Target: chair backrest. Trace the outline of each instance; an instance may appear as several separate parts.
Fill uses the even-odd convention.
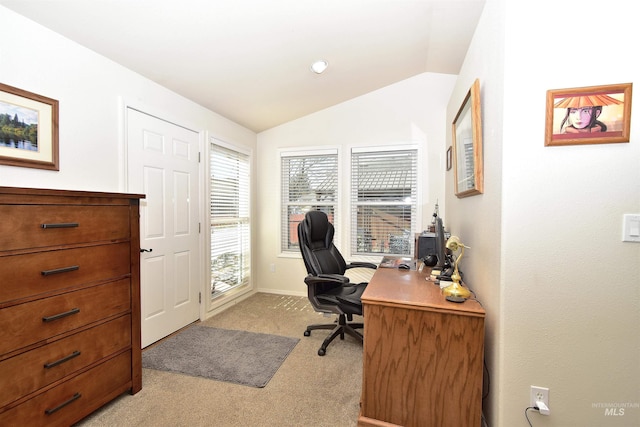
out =
[[[338,274],[343,275],[346,270],[346,263],[344,259],[333,243],[334,229],[333,225],[329,221],[327,215],[321,211],[314,210],[308,212],[298,226],[298,234],[300,249],[308,274],[314,275],[325,274]]]

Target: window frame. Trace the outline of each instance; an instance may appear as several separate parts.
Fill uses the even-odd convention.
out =
[[[208,306],[212,307],[219,300],[224,301],[225,297],[239,293],[249,291],[253,288],[252,273],[252,231],[253,227],[252,210],[252,196],[253,188],[251,180],[253,163],[252,151],[246,148],[223,141],[214,137],[209,137],[207,150],[208,158],[207,191],[208,197],[207,210],[207,238],[208,246],[206,254],[208,262],[208,277],[207,296]],[[246,226],[246,231],[242,237],[243,241],[247,246],[246,250],[242,251],[244,255],[243,264],[241,271],[242,280],[240,284],[233,286],[228,290],[214,297],[211,291],[213,277],[212,272],[212,252],[214,243],[211,238],[216,221],[212,214],[213,194],[213,190],[212,179],[213,175],[212,164],[214,152],[214,145],[242,156],[246,157],[246,167],[247,177],[245,182],[247,194],[241,203],[246,203],[246,216],[238,215],[238,219],[244,218],[243,222]],[[219,223],[232,221],[231,217]]]
[[[421,203],[422,181],[423,169],[420,165],[421,151],[419,144],[401,144],[397,145],[363,146],[351,147],[349,151],[349,158],[345,167],[349,170],[348,190],[349,218],[349,229],[348,240],[349,256],[353,259],[360,259],[365,260],[378,259],[384,256],[414,256],[414,249],[413,238],[418,231],[421,223]],[[412,203],[408,206],[412,206],[411,223],[411,227],[409,231],[408,244],[409,254],[395,253],[373,252],[358,252],[358,245],[357,241],[358,237],[357,227],[358,221],[358,206],[373,205],[377,204],[388,205],[389,203],[364,203],[360,204],[356,202],[357,195],[354,195],[354,155],[361,154],[366,154],[404,152],[413,151],[413,163],[415,167],[413,174],[414,179],[412,191],[413,197]],[[397,202],[389,204],[404,205],[400,202]]]
[[[426,175],[424,153],[424,141],[418,140],[413,140],[397,144],[363,145],[352,144],[302,148],[279,148],[278,155],[279,180],[282,181],[282,157],[288,155],[297,155],[331,153],[337,153],[338,163],[338,173],[337,201],[335,207],[335,219],[334,223],[335,229],[334,242],[346,259],[353,261],[364,261],[377,263],[386,254],[376,254],[368,255],[352,253],[351,245],[352,225],[351,183],[351,154],[353,150],[366,152],[381,151],[391,151],[416,150],[416,183],[415,220],[412,232],[417,233],[421,230],[423,205],[423,189],[429,187],[423,182]],[[280,210],[278,225],[280,229],[278,235],[280,240],[279,247],[279,258],[301,258],[299,251],[282,251],[283,197],[283,183],[280,182],[278,206]],[[415,248],[411,244],[411,253]]]
[[[299,248],[291,249],[285,243],[289,236],[285,234],[289,225],[288,210],[290,206],[307,206],[311,203],[298,202],[300,203],[289,202],[285,193],[284,170],[283,160],[287,158],[292,158],[330,156],[335,156],[336,166],[335,172],[336,176],[335,199],[331,202],[319,202],[311,204],[318,206],[333,206],[333,212],[334,218],[332,222],[336,229],[335,241],[339,239],[338,228],[340,210],[340,195],[341,161],[339,147],[324,147],[322,148],[310,148],[302,150],[298,149],[283,149],[279,150],[279,156],[280,198],[279,203],[280,215],[280,219],[279,223],[280,227],[279,235],[280,239],[280,256],[299,258],[300,254]]]

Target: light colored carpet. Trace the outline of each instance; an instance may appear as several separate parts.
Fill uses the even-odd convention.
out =
[[[134,396],[125,394],[78,424],[84,427],[180,426],[251,427],[275,426],[356,427],[362,382],[362,345],[347,335],[344,340],[336,339],[328,348],[325,356],[318,356],[317,351],[329,331],[313,331],[311,337],[304,337],[303,332],[308,324],[334,321],[313,311],[306,297],[295,297],[258,293],[204,322],[205,326],[287,336],[300,339],[273,377],[264,388],[256,388],[157,370],[143,369],[143,389]]]
[[[198,325],[192,325],[144,352],[142,358],[142,364],[144,368],[168,371],[255,387],[264,387],[282,364],[299,339],[268,334],[216,328]]]

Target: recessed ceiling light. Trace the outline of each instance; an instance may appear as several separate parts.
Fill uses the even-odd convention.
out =
[[[328,65],[328,61],[324,60],[319,60],[312,63],[311,68],[312,71],[317,74],[321,74],[322,73],[327,69]]]

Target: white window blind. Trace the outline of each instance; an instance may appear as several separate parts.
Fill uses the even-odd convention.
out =
[[[210,212],[211,224],[211,292],[213,298],[227,291],[240,286],[249,284],[250,272],[250,159],[248,155],[216,144],[212,142],[210,153],[210,184],[211,198]]]
[[[335,225],[338,185],[337,175],[338,171],[338,160],[337,151],[329,151],[324,153],[307,154],[282,153],[281,161],[282,205],[282,222],[281,226],[282,234],[282,241],[281,248],[283,252],[299,252],[299,246],[297,234],[297,226],[307,212],[311,210],[322,210],[329,216],[329,221]]]
[[[367,255],[387,254],[402,255],[411,255],[413,248],[413,234],[416,227],[417,181],[417,149],[407,149],[395,151],[352,152],[351,179],[352,214],[351,241],[352,254]]]

